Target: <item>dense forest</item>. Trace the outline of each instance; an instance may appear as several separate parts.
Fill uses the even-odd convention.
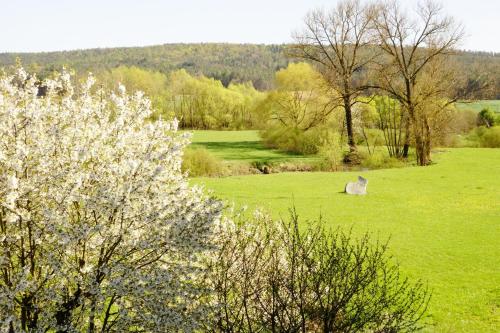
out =
[[[20,58],[23,64],[43,77],[54,70],[60,70],[63,65],[82,73],[90,71],[100,72],[122,66],[133,66],[160,72],[166,74],[179,69],[184,69],[192,75],[202,74],[207,77],[220,80],[226,88],[231,83],[242,83],[251,81],[256,89],[263,91],[274,88],[274,76],[276,71],[285,67],[290,61],[285,52],[287,45],[224,44],[206,43],[202,44],[170,44],[142,47],[113,48],[33,53],[0,53],[0,67],[12,65]],[[470,80],[470,85],[474,85],[477,78],[486,75],[491,76],[495,82],[489,89],[483,90],[474,98],[483,99],[500,99],[500,54],[496,53],[460,51],[454,55],[454,60]]]

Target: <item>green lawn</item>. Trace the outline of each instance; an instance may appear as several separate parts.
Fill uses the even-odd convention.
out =
[[[238,162],[245,163],[257,162],[270,163],[291,161],[300,162],[309,162],[318,159],[314,156],[306,156],[287,153],[272,149],[266,148],[262,143],[258,131],[251,130],[245,131],[193,131],[193,135],[191,147],[194,148],[198,147],[207,149],[213,155],[223,160],[238,163]]]
[[[478,101],[474,101],[469,103],[467,103],[462,102],[456,103],[456,105],[459,110],[468,109],[478,112],[485,108],[489,108],[493,111],[497,113],[500,113],[500,100],[482,100]]]
[[[355,233],[372,232],[374,236],[384,239],[390,236],[391,252],[409,277],[426,279],[433,291],[430,310],[435,324],[430,331],[443,332],[500,332],[500,149],[450,149],[434,155],[437,164],[427,167],[413,167],[362,172],[315,173],[283,173],[279,174],[193,179],[193,183],[203,184],[217,196],[237,204],[268,209],[274,216],[286,216],[288,208],[294,204],[303,220],[316,218],[321,214],[326,222],[332,226],[352,227]],[[342,193],[345,183],[356,179],[359,173],[369,180],[369,195],[361,197],[349,196]],[[258,149],[255,154],[276,154]],[[237,148],[238,154],[245,155],[245,149]],[[234,133],[233,141],[240,142],[238,134]],[[225,153],[219,149],[213,149],[222,157]],[[245,132],[249,140],[253,138],[251,132]],[[195,141],[199,140],[202,134],[196,134]]]

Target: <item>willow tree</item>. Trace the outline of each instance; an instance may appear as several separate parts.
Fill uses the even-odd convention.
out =
[[[396,1],[379,4],[374,25],[374,29],[378,37],[378,44],[385,55],[378,72],[378,85],[401,103],[408,117],[403,157],[407,157],[410,144],[410,135],[414,137],[418,165],[426,165],[430,163],[431,137],[431,130],[434,125],[433,119],[439,119],[436,115],[440,110],[445,110],[447,103],[443,102],[448,96],[450,86],[456,78],[448,67],[446,59],[461,40],[463,35],[463,28],[450,17],[443,15],[442,6],[432,1],[427,1],[419,5],[414,16],[410,17],[407,12],[399,7]]]
[[[359,102],[358,97],[371,87],[367,83],[367,67],[374,59],[376,55],[372,46],[373,40],[371,32],[372,12],[371,6],[361,4],[358,0],[343,0],[334,8],[328,11],[322,10],[315,10],[308,13],[304,21],[305,26],[302,31],[295,33],[294,38],[296,43],[288,49],[289,56],[309,61],[315,64],[333,90],[338,94],[339,103],[345,109],[345,121],[350,152],[345,161],[353,163],[357,161],[352,116],[352,107]]]
[[[278,123],[287,129],[297,130],[305,132],[315,127],[325,123],[335,109],[325,91],[326,83],[320,73],[316,72],[308,63],[290,63],[288,67],[277,72],[275,82],[277,89],[269,93],[267,100],[270,104],[269,111],[269,118]]]

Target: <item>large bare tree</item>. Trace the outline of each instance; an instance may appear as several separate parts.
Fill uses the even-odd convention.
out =
[[[295,44],[288,49],[289,56],[305,60],[314,63],[332,88],[339,96],[339,103],[345,110],[346,127],[350,152],[346,159],[347,162],[356,163],[357,157],[352,118],[352,106],[360,101],[356,98],[370,87],[367,83],[366,67],[372,62],[375,56],[371,31],[372,11],[372,6],[364,5],[357,0],[342,0],[331,11],[319,10],[311,11],[304,20],[305,26],[303,30],[294,34]]]
[[[450,86],[456,78],[446,64],[446,57],[451,54],[464,35],[463,28],[450,17],[443,15],[442,6],[430,0],[418,5],[414,18],[409,16],[406,11],[401,8],[395,0],[378,4],[377,16],[373,26],[378,38],[378,44],[385,55],[379,69],[378,85],[401,103],[404,110],[407,114],[406,135],[404,150],[404,158],[408,155],[411,134],[414,138],[418,165],[426,165],[430,163],[432,121],[437,118],[436,113],[443,109],[451,102],[450,93]]]

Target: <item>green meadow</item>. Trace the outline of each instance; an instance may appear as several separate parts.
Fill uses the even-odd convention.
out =
[[[192,140],[191,148],[202,148],[206,149],[213,155],[225,161],[233,163],[250,163],[254,162],[271,163],[291,161],[302,162],[308,162],[318,159],[314,156],[309,156],[299,155],[278,151],[280,150],[266,148],[261,141],[258,131],[254,130],[238,131],[221,131],[209,130],[207,131],[195,131]]]
[[[430,166],[350,172],[308,172],[192,179],[192,183],[202,184],[216,196],[240,207],[247,204],[250,209],[259,208],[265,209],[278,218],[287,216],[290,207],[295,206],[302,221],[315,220],[321,215],[324,223],[329,226],[352,229],[355,234],[370,233],[374,239],[389,240],[390,252],[409,277],[426,281],[433,294],[429,310],[433,324],[429,330],[437,332],[500,332],[500,149],[465,149],[444,149],[435,151],[433,157],[435,163]],[[264,148],[259,141],[257,133],[252,131],[234,132],[196,132],[193,139],[195,145],[202,146],[224,160],[243,161],[259,159],[286,159],[295,157]],[[355,181],[359,174],[369,179],[368,190],[369,194],[365,196],[348,196],[342,192],[347,181]]]
[[[460,110],[470,109],[476,112],[480,112],[483,109],[488,108],[492,110],[492,111],[496,113],[500,113],[500,100],[478,100],[480,101],[466,102],[462,102],[456,103],[456,107]]]

